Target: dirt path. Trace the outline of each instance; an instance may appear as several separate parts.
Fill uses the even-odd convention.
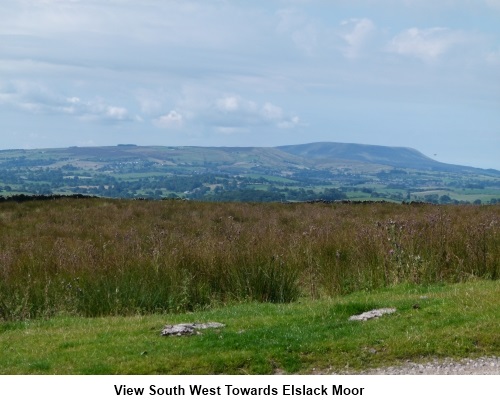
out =
[[[421,364],[412,362],[408,362],[404,365],[387,367],[382,368],[370,369],[355,373],[351,372],[341,373],[337,373],[326,370],[312,372],[315,374],[351,374],[374,375],[500,375],[500,357],[483,357],[474,359],[466,359],[459,361],[449,359],[445,360],[436,360]]]

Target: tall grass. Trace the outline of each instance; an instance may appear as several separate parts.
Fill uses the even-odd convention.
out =
[[[305,295],[315,298],[403,283],[425,284],[439,282],[458,282],[477,278],[498,280],[500,273],[500,206],[414,206],[390,204],[356,205],[207,203],[179,201],[68,200],[0,204],[0,319],[8,320],[47,317],[60,313],[91,316],[190,311],[237,301],[289,302]]]

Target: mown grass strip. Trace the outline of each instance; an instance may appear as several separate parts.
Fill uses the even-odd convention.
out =
[[[418,361],[448,357],[458,358],[500,354],[500,281],[479,281],[458,284],[421,286],[401,285],[368,293],[360,292],[341,297],[312,300],[308,298],[290,304],[248,303],[183,314],[91,318],[60,316],[45,320],[32,320],[0,323],[0,373],[5,374],[247,374],[310,373],[313,368],[327,372],[347,372],[403,362],[407,360]],[[160,330],[165,323],[204,322],[222,322],[228,326],[219,330],[206,330],[200,335],[189,337],[160,337]],[[396,307],[397,313],[366,322],[348,321],[349,316],[378,307]]]

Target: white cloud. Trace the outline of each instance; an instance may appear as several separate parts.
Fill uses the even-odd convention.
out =
[[[298,116],[292,116],[285,114],[282,108],[268,102],[266,102],[261,109],[262,115],[271,123],[282,129],[288,129],[296,127],[299,123],[300,120]]]
[[[64,113],[75,116],[80,119],[88,121],[99,121],[105,123],[114,123],[130,121],[141,121],[140,116],[133,116],[126,108],[119,106],[109,104],[100,98],[89,101],[82,101],[79,97],[72,97],[66,98],[66,103],[59,103],[59,105],[49,106],[43,106],[47,111],[57,113]]]
[[[105,109],[105,116],[111,119],[118,120],[120,121],[128,118],[128,110],[122,107],[112,106],[106,106]]]
[[[314,19],[300,10],[294,9],[287,9],[277,12],[278,22],[276,30],[278,34],[289,37],[297,49],[307,56],[314,56],[327,57],[331,50],[335,49],[339,50],[346,58],[355,58],[359,57],[364,49],[367,48],[377,31],[375,24],[370,18],[353,18],[342,20],[338,26],[332,26],[330,21]]]
[[[198,89],[190,88],[185,90],[182,98],[176,103],[176,107],[166,114],[152,121],[157,127],[166,128],[202,128],[202,131],[211,130],[224,134],[244,133],[256,128],[267,128],[290,129],[296,127],[300,121],[298,116],[287,113],[282,107],[268,101],[264,102],[258,102],[241,96],[237,94],[226,94],[216,97],[214,93],[205,89]]]
[[[373,34],[376,28],[374,23],[369,18],[364,18],[360,19],[354,19],[346,20],[341,23],[342,29],[340,36],[348,46],[343,47],[343,52],[346,57],[351,58],[355,58],[359,56],[361,51]]]
[[[289,118],[281,121],[277,124],[278,128],[284,129],[288,129],[293,128],[299,125],[300,121],[300,120],[298,116],[293,116]]]
[[[289,115],[284,112],[282,108],[274,104],[267,102],[260,104],[237,95],[228,95],[223,97],[216,99],[211,109],[205,111],[201,114],[209,125],[212,125],[224,133],[229,133],[254,127],[267,126],[281,128],[292,128],[297,125],[299,121],[298,117]]]
[[[429,62],[437,59],[441,56],[449,51],[456,46],[469,41],[462,32],[452,30],[447,28],[436,27],[427,29],[411,28],[402,32],[393,38],[387,46],[387,50],[401,55],[415,57]]]
[[[32,113],[54,112],[60,108],[65,104],[65,99],[54,93],[44,85],[20,80],[16,80],[3,84],[0,88],[0,102],[7,106]]]
[[[140,117],[131,115],[126,108],[110,104],[99,98],[92,100],[83,101],[80,97],[74,96],[66,97],[41,84],[24,81],[14,81],[0,87],[0,103],[14,108],[34,114],[57,115],[71,115],[83,120],[101,121],[108,123],[140,120]]]
[[[153,121],[155,125],[161,128],[169,129],[174,128],[180,128],[183,124],[184,119],[182,114],[174,110],[172,110],[166,114],[161,116]]]
[[[281,120],[283,117],[283,112],[282,108],[279,107],[272,104],[272,103],[266,102],[263,106],[262,108],[262,112],[263,116],[270,120]]]
[[[216,107],[221,111],[226,112],[233,112],[239,110],[237,109],[244,108],[250,110],[254,108],[254,104],[246,102],[244,107],[240,104],[244,101],[234,96],[227,96],[222,98],[217,99],[215,103]]]

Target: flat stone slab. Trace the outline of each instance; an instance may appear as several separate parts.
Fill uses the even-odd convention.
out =
[[[221,328],[226,326],[223,323],[211,322],[208,323],[187,323],[171,325],[165,325],[161,333],[162,336],[181,336],[199,334],[198,330],[213,328]]]
[[[379,309],[375,309],[358,315],[354,315],[349,318],[349,320],[364,321],[375,318],[380,317],[386,314],[390,314],[396,312],[396,308],[381,308]]]

